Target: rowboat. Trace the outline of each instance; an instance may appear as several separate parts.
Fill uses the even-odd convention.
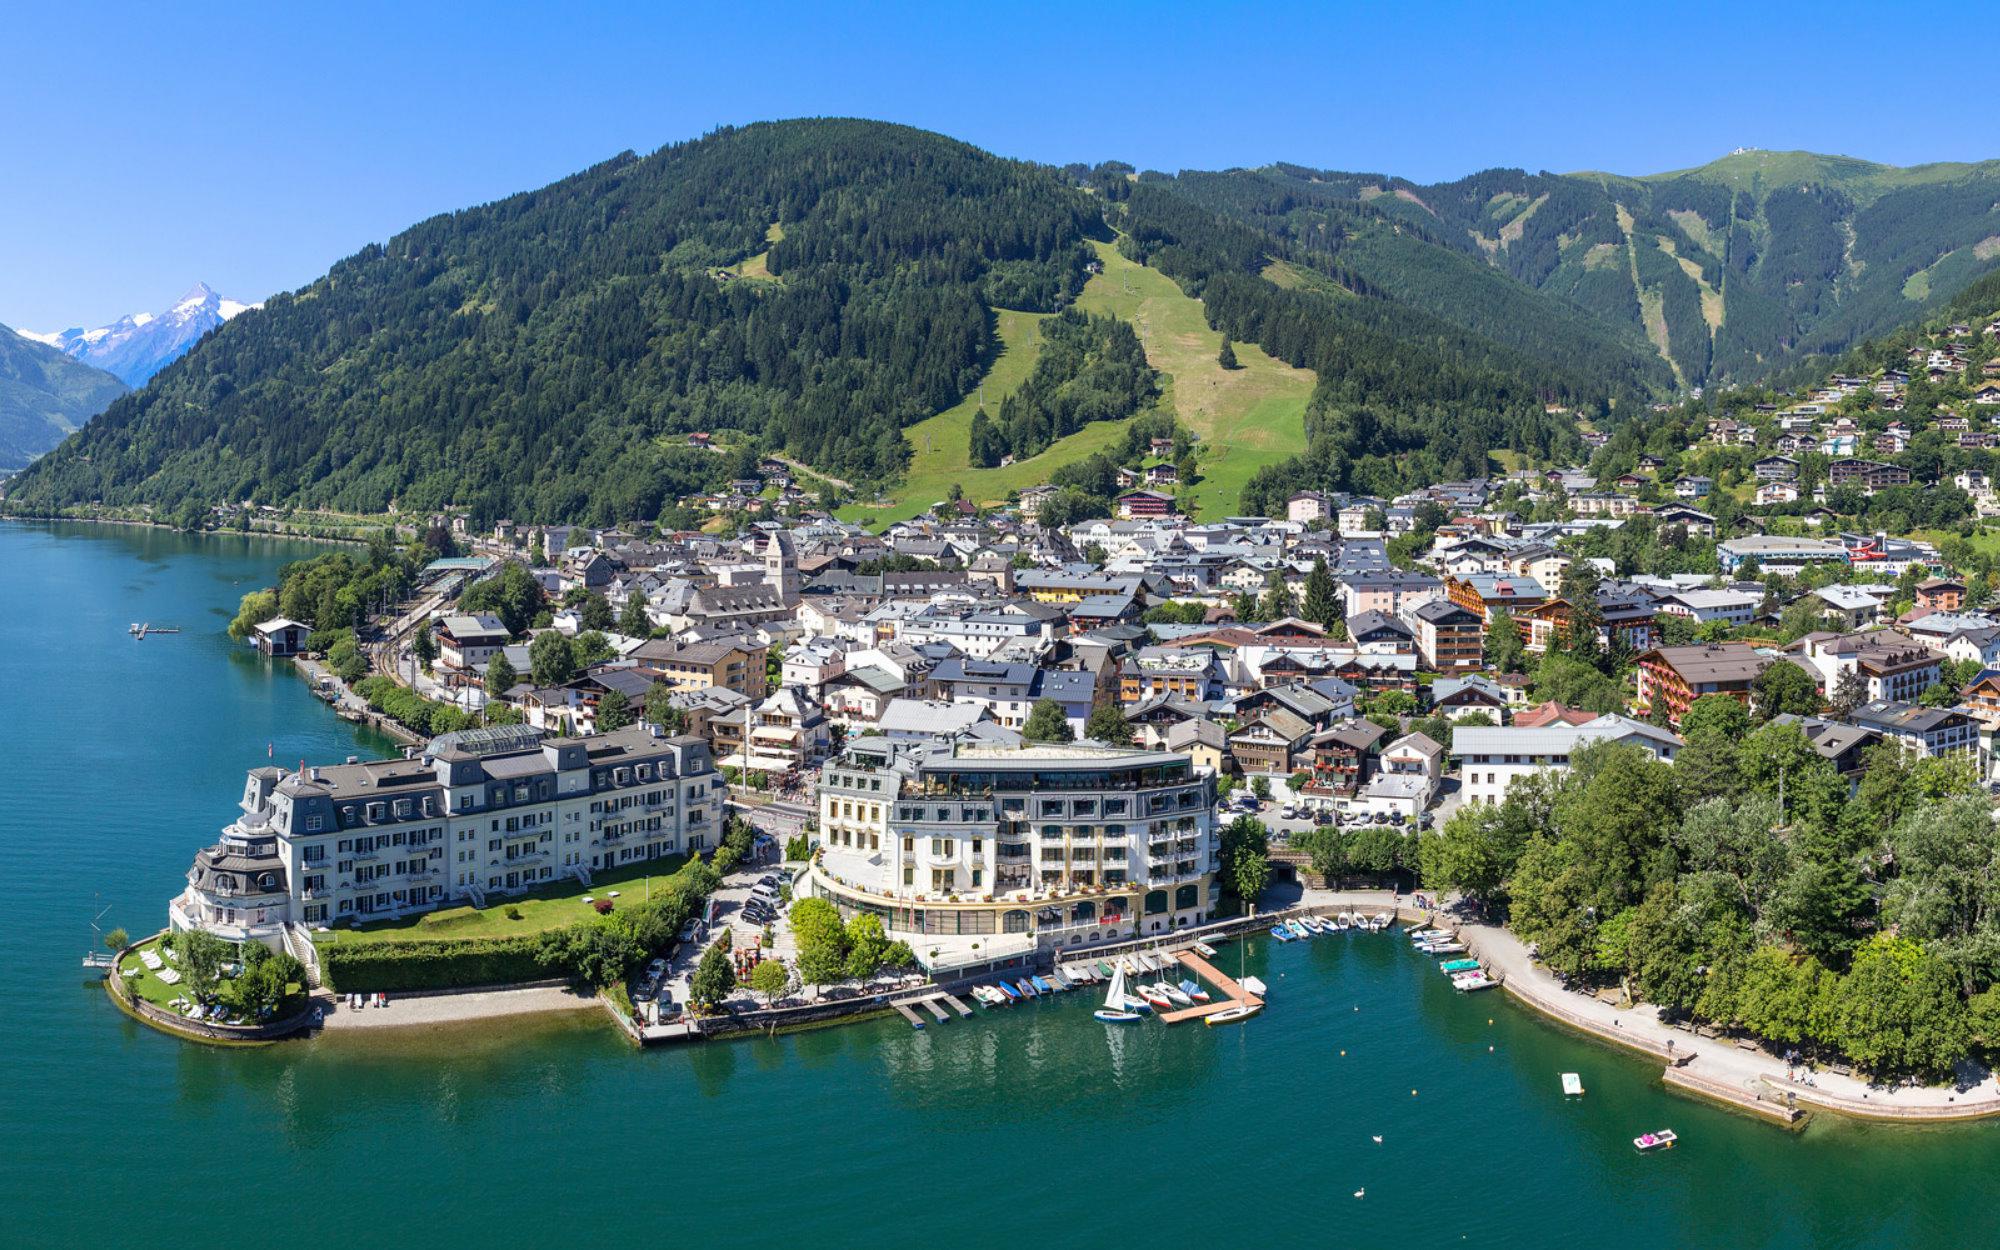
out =
[[[1009,1003],[1019,1000],[1022,996],[1013,986],[1002,980],[997,987]]]
[[[1260,1005],[1245,1003],[1220,1011],[1205,1017],[1205,1024],[1210,1027],[1241,1022],[1259,1013],[1262,1009]]]
[[[1670,1129],[1663,1129],[1655,1132],[1643,1134],[1633,1139],[1635,1147],[1642,1152],[1671,1149],[1678,1139],[1674,1131]]]
[[[1016,987],[1021,993],[1024,998],[1030,998],[1039,997],[1039,993],[1029,979],[1023,978],[1016,981]]]
[[[1453,978],[1454,989],[1467,992],[1489,989],[1500,983],[1489,978],[1483,971],[1458,975]]]
[[[1108,979],[1112,976],[1114,971],[1111,965],[1103,961],[1098,961],[1095,966],[1096,971],[1103,977]]]
[[[1038,992],[1046,994],[1051,994],[1055,992],[1055,988],[1052,983],[1040,975],[1036,975],[1029,979]]]
[[[1281,942],[1288,942],[1294,940],[1293,936],[1288,926],[1283,925],[1273,925],[1269,931],[1271,936]]]
[[[1441,971],[1448,975],[1479,970],[1481,966],[1476,959],[1468,958],[1463,958],[1445,961],[1439,965]]]
[[[1436,955],[1464,953],[1467,949],[1462,943],[1454,942],[1442,942],[1428,944],[1421,948],[1428,954]]]
[[[1586,1092],[1577,1073],[1561,1073],[1561,1082],[1564,1095],[1570,1097],[1580,1097]]]

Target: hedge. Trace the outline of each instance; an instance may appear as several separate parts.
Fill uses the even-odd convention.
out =
[[[322,977],[328,988],[340,992],[409,991],[520,983],[553,975],[538,957],[539,943],[533,935],[501,938],[343,944],[334,943],[319,949]]]

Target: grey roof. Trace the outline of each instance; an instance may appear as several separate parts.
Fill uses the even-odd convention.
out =
[[[1495,754],[1507,754],[1538,757],[1567,756],[1579,747],[1594,741],[1640,737],[1660,746],[1677,747],[1682,744],[1676,736],[1643,722],[1612,714],[1606,714],[1582,725],[1552,725],[1530,728],[1508,727],[1461,727],[1454,732],[1451,753],[1454,757]]]

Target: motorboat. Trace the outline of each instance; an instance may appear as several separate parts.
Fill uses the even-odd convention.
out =
[[[1677,1141],[1677,1136],[1672,1129],[1662,1129],[1657,1131],[1643,1134],[1633,1139],[1635,1147],[1642,1152],[1648,1152],[1671,1149]]]
[[[1454,989],[1467,992],[1489,989],[1500,984],[1482,972],[1474,972],[1461,975],[1453,978]]]
[[[1259,1013],[1262,1009],[1261,1005],[1245,1003],[1239,1004],[1207,1016],[1204,1021],[1207,1026],[1212,1027],[1236,1023],[1246,1020]]]
[[[1447,960],[1439,965],[1441,971],[1449,975],[1481,970],[1481,966],[1477,959],[1467,958]]]
[[[1424,945],[1421,949],[1426,953],[1433,955],[1456,954],[1462,954],[1468,949],[1464,944],[1456,942],[1439,942]]]
[[[1016,985],[1024,997],[1029,998],[1040,997],[1040,992],[1036,990],[1032,981],[1026,978],[1017,980]]]
[[[1211,959],[1217,956],[1217,952],[1215,948],[1205,943],[1196,943],[1193,949],[1202,957]]]
[[[1271,936],[1281,942],[1288,942],[1295,939],[1287,925],[1273,925],[1269,931]]]
[[[1585,1092],[1579,1074],[1571,1072],[1561,1073],[1561,1083],[1564,1095],[1568,1097],[1582,1097]]]

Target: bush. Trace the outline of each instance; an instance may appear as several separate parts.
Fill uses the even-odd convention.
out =
[[[593,906],[598,915],[609,915],[613,909],[613,901],[608,898],[599,898],[594,901]]]
[[[341,992],[367,992],[438,989],[480,985],[497,985],[534,980],[547,972],[538,956],[539,942],[529,936],[498,939],[334,944],[321,948],[322,977],[328,987]]]

